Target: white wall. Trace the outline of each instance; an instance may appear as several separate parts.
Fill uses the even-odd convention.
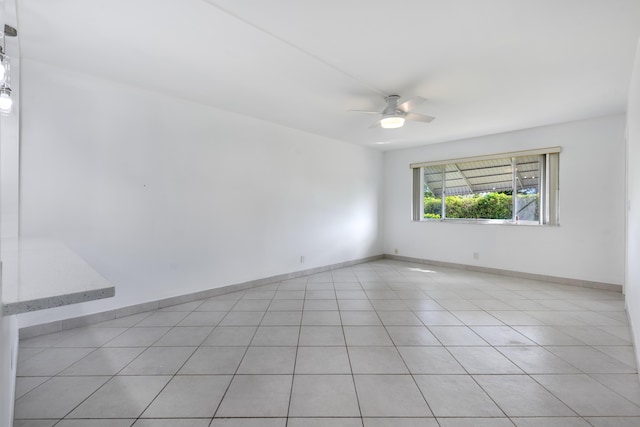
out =
[[[258,120],[23,59],[22,68],[21,235],[56,238],[64,241],[116,286],[116,298],[20,316],[20,326],[45,322],[330,264],[353,260],[382,253],[378,215],[382,191],[381,177],[382,153]]]
[[[628,194],[627,231],[626,276],[625,288],[627,308],[635,344],[637,363],[640,367],[640,354],[639,350],[640,340],[640,45],[639,43],[630,88],[627,116],[627,187]]]
[[[433,260],[616,284],[623,284],[624,271],[624,115],[561,124],[386,153],[384,165],[385,185],[384,238],[384,252],[391,255],[397,247],[398,255]],[[410,221],[411,203],[411,175],[409,164],[414,162],[433,161],[546,147],[563,146],[560,158],[560,226],[554,227],[443,223],[439,222],[414,222]],[[479,252],[479,260],[473,260],[473,252]]]

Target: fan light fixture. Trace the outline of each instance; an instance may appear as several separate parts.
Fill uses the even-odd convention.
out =
[[[435,119],[434,117],[416,113],[410,111],[415,107],[426,100],[418,95],[403,102],[399,103],[400,95],[390,95],[385,98],[387,104],[383,111],[357,110],[348,110],[354,112],[377,115],[381,117],[369,126],[371,128],[377,128],[381,127],[385,129],[394,129],[403,127],[405,120],[423,122],[428,123]]]
[[[382,128],[389,129],[399,128],[403,126],[405,122],[405,118],[401,116],[388,116],[390,117],[385,117],[380,120],[380,124]]]

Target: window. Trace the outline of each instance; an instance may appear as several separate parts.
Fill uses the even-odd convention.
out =
[[[424,162],[410,165],[413,172],[413,203],[412,216],[414,221],[431,220],[449,220],[497,223],[548,224],[554,225],[558,224],[558,202],[559,188],[558,173],[560,146],[552,148],[436,162]]]

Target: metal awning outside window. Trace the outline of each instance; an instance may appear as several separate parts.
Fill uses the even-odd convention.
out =
[[[424,183],[436,197],[441,197],[443,185],[446,189],[446,195],[465,195],[492,192],[512,191],[515,187],[519,191],[539,187],[543,158],[539,155],[527,155],[529,156],[510,157],[424,166]],[[516,168],[516,175],[512,174]]]

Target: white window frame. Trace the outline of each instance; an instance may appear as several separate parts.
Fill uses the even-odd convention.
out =
[[[559,225],[559,155],[562,147],[549,147],[539,149],[501,153],[489,155],[415,163],[410,164],[412,175],[412,193],[411,220],[417,222],[430,221],[505,224],[554,225]],[[538,155],[544,157],[542,164],[543,168],[540,185],[540,210],[539,221],[526,221],[518,220],[514,210],[514,218],[507,220],[485,219],[467,219],[447,218],[445,204],[446,188],[443,189],[442,200],[442,218],[438,219],[424,218],[424,168],[434,166],[445,166],[459,163],[510,158],[514,162],[517,157]],[[512,173],[514,177],[513,191],[514,197],[517,193],[516,170],[514,166]]]

